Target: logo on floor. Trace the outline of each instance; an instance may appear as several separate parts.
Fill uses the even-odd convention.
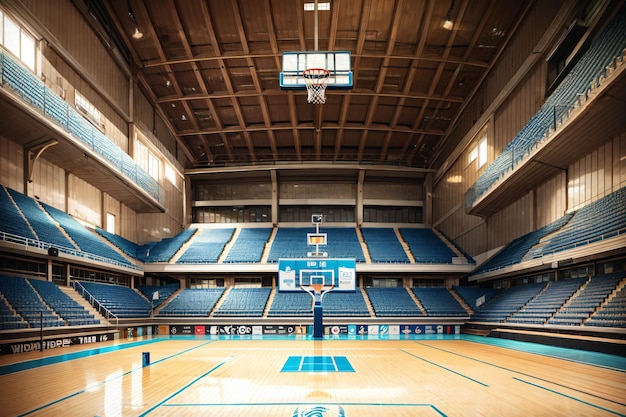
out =
[[[296,407],[292,417],[346,417],[344,410],[341,406],[317,405],[308,408],[304,408]]]

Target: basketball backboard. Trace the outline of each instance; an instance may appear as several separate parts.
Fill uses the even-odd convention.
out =
[[[350,51],[296,51],[296,52],[283,52],[282,69],[280,76],[280,87],[287,90],[291,89],[302,90],[306,89],[305,79],[303,75],[305,70],[315,68],[329,70],[329,77],[327,89],[352,89],[353,83],[351,65],[351,55]]]

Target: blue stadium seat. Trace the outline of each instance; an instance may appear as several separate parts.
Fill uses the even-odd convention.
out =
[[[221,229],[202,229],[199,235],[193,239],[190,246],[183,252],[176,262],[183,264],[193,263],[198,264],[217,263],[218,260],[226,245],[230,240],[234,232],[235,228],[225,228]]]
[[[423,314],[415,302],[411,297],[406,288],[367,288],[366,292],[377,317],[423,316]]]
[[[364,239],[368,247],[372,262],[389,263],[409,263],[409,259],[406,254],[393,228],[362,228],[361,231]]]
[[[186,288],[181,291],[168,303],[158,311],[157,316],[203,317],[208,317],[218,301],[224,293],[225,288],[220,287],[218,288]]]
[[[260,317],[262,316],[272,288],[265,287],[259,288],[238,288],[234,287],[229,290],[220,306],[214,311],[213,316],[216,317],[238,316],[253,317]]]

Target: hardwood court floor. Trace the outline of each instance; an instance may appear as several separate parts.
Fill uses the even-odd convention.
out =
[[[227,339],[206,337],[168,337],[97,345],[98,349],[81,347],[0,357],[0,415],[65,416],[251,416],[258,417],[451,416],[626,416],[626,359],[621,357],[574,351],[572,357],[565,359],[545,355],[556,348],[507,341],[508,347],[481,343],[482,338],[461,336],[452,338],[401,340],[352,340],[334,339],[314,340],[293,336],[282,339]],[[142,368],[142,352],[150,352],[151,365]],[[610,362],[583,363],[595,355]],[[534,348],[542,354],[530,353],[525,347]]]

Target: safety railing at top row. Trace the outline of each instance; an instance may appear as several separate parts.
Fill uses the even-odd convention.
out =
[[[48,87],[33,73],[25,67],[8,52],[0,46],[0,85],[6,90],[23,99],[24,104],[36,111],[47,120],[63,128],[69,135],[78,140],[91,151],[109,162],[110,168],[117,171],[125,176],[146,192],[159,203],[164,205],[166,196],[164,188],[142,168],[125,152],[99,129],[86,119],[56,93]]]

